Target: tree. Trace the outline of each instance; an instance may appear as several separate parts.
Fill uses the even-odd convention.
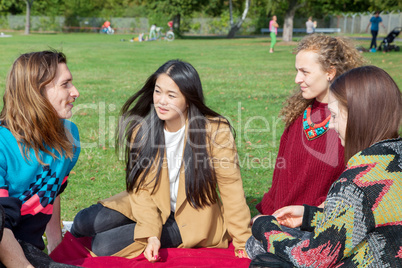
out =
[[[26,16],[25,33],[26,35],[30,34],[30,17],[32,5],[34,1],[35,0],[26,0]]]
[[[21,14],[23,11],[24,7],[21,3],[16,0],[0,0],[0,14],[3,15],[14,14]]]
[[[246,0],[245,3],[245,7],[242,16],[237,23],[233,23],[232,10],[232,0],[230,0],[230,21],[231,27],[229,33],[227,37],[230,38],[234,38],[234,37],[236,33],[241,27],[243,23],[246,18],[248,11],[250,7],[251,0]]]
[[[302,1],[298,0],[289,0],[288,3],[288,7],[286,11],[285,16],[283,30],[283,41],[288,42],[292,41],[293,33],[293,22],[294,16],[296,12],[300,7],[304,6],[305,3],[299,3]]]
[[[195,11],[199,11],[204,5],[209,2],[206,0],[200,0],[202,1],[196,0],[155,0],[153,1],[149,1],[147,5],[151,12],[162,14],[164,14],[166,18],[165,26],[169,20],[173,19],[173,28],[175,32],[180,35],[180,26],[181,16],[188,16],[192,15]]]

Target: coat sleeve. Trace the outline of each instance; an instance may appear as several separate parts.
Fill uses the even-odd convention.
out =
[[[348,182],[337,181],[331,189],[328,195],[327,201],[322,219],[313,230],[308,239],[302,240],[294,237],[288,233],[283,232],[275,217],[271,216],[266,216],[258,218],[254,223],[252,228],[253,236],[263,244],[267,252],[277,255],[287,261],[291,262],[298,267],[305,267],[309,266],[313,263],[319,263],[324,267],[328,267],[351,255],[356,246],[364,240],[370,229],[374,228],[374,218],[372,212],[367,204],[368,198],[361,189],[352,183]]]
[[[245,243],[251,235],[251,231],[249,226],[250,222],[250,213],[249,208],[247,205],[243,188],[237,152],[232,134],[227,124],[221,122],[218,128],[211,132],[211,156],[217,180],[219,191],[223,206],[223,214],[225,223],[229,234],[232,238],[236,253],[237,254],[239,250],[244,250]]]
[[[129,195],[132,213],[137,222],[136,226],[134,230],[134,241],[146,244],[149,237],[155,236],[160,239],[163,223],[161,213],[152,198],[151,193],[152,189],[142,188],[136,193],[135,190]]]
[[[156,157],[146,178],[146,181],[139,187],[138,191],[136,191],[138,184],[134,187],[132,192],[129,193],[130,206],[132,211],[131,212],[134,217],[136,222],[136,226],[134,230],[134,240],[147,246],[147,238],[155,236],[160,240],[163,224],[164,224],[160,210],[154,200],[152,194],[153,188],[154,190],[155,181],[154,177],[158,170],[157,164],[159,157]],[[140,128],[138,126],[133,132],[131,141],[134,145],[134,140],[137,135]],[[157,188],[161,187],[160,182]]]

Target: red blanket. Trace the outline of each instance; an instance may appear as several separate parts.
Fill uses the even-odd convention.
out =
[[[188,249],[180,248],[175,248],[161,249],[159,253],[161,260],[156,263],[151,263],[146,260],[143,254],[133,259],[128,259],[120,257],[92,257],[89,252],[90,246],[90,238],[76,238],[67,231],[62,242],[50,255],[53,260],[57,262],[78,266],[91,268],[106,267],[110,268],[115,267],[119,268],[128,267],[200,267],[204,268],[223,267],[239,268],[248,267],[250,263],[250,259],[241,259],[234,256],[234,248],[231,243],[227,249],[207,248]]]

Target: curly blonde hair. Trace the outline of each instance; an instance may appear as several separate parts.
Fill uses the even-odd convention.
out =
[[[301,51],[312,51],[318,53],[318,61],[323,71],[328,71],[332,68],[335,68],[336,72],[333,80],[342,74],[349,70],[364,65],[364,60],[352,42],[344,37],[335,37],[319,34],[313,34],[305,37],[301,40],[295,50],[295,54],[297,54]],[[280,115],[283,119],[287,127],[293,123],[314,100],[314,99],[307,100],[303,98],[302,93],[298,87],[298,90],[284,102],[284,107],[280,110]]]

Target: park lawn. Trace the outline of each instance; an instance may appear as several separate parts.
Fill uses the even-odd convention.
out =
[[[228,118],[236,130],[236,138],[245,193],[253,216],[257,213],[255,206],[270,186],[280,138],[284,125],[278,118],[278,113],[286,97],[295,89],[294,78],[295,74],[293,49],[296,43],[286,44],[278,42],[274,54],[269,54],[269,38],[218,39],[208,38],[194,38],[171,41],[137,42],[127,42],[132,36],[126,35],[80,34],[32,34],[27,36],[12,32],[13,38],[0,38],[0,94],[4,92],[6,76],[13,61],[22,53],[52,48],[63,51],[68,56],[68,65],[74,77],[74,84],[81,93],[76,102],[72,119],[79,128],[82,146],[80,158],[70,175],[68,189],[61,195],[62,203],[62,220],[72,220],[78,211],[94,203],[124,190],[124,163],[119,160],[115,152],[114,135],[120,109],[127,98],[140,89],[148,76],[169,59],[179,59],[190,62],[198,71],[202,81],[207,104],[213,109]],[[390,73],[401,88],[402,82],[400,72],[402,57],[402,52],[366,53],[365,57],[372,64],[383,68]],[[369,41],[357,41],[356,45],[368,46]]]

